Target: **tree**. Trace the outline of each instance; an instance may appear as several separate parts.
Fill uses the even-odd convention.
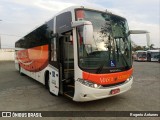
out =
[[[154,49],[154,44],[152,44],[148,47],[151,49]]]
[[[143,50],[143,47],[141,46],[135,46],[137,47],[133,47],[133,51],[142,50]]]
[[[142,49],[146,51],[147,50],[149,50],[149,48],[145,46],[141,46],[144,48]]]

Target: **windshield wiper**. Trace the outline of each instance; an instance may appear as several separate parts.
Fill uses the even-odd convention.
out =
[[[104,59],[100,66],[97,70],[96,73],[100,73],[102,70],[105,64],[106,60],[107,59]]]
[[[126,65],[127,70],[129,67],[129,65],[125,57],[122,53],[120,49],[118,48],[117,47],[117,51],[119,51]]]
[[[118,60],[119,58],[119,51],[121,55],[124,62],[125,62],[127,70],[129,67],[129,65],[125,57],[122,53],[122,52],[118,46],[117,44],[117,40],[116,42],[117,54]],[[122,38],[123,39],[125,37],[117,37],[114,39],[118,39],[117,38],[119,39]]]
[[[97,70],[96,73],[100,73],[102,70],[105,64],[106,60],[107,59],[104,59],[100,66]],[[108,58],[110,62],[111,57],[110,59],[111,51],[111,46],[112,48],[111,43],[111,37],[109,35],[109,44],[108,48],[109,52],[109,58]]]

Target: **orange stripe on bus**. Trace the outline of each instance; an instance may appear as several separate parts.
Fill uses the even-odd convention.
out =
[[[126,80],[131,76],[133,72],[133,68],[130,68],[132,69],[126,71],[114,73],[102,74],[92,74],[94,73],[83,72],[83,79],[88,80],[92,82],[97,84],[104,85],[113,84],[125,81]]]

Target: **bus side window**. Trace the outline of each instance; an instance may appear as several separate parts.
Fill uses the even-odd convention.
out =
[[[51,41],[51,61],[57,61],[56,48],[56,40],[53,38]]]

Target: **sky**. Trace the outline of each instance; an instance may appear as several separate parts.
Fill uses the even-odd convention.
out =
[[[102,9],[103,10],[107,9],[109,11],[115,14],[121,15],[121,16],[126,18],[128,21],[129,29],[132,30],[146,30],[150,32],[150,38],[151,44],[152,44],[156,45],[153,47],[160,47],[160,0],[0,0],[0,32],[1,44],[2,48],[14,48],[15,41],[16,41],[31,31],[45,22],[51,18],[57,13],[66,8],[71,6],[78,5],[93,7]],[[138,45],[145,46],[147,45],[146,38],[147,37],[143,34],[144,35],[132,35],[131,37],[132,41]]]

